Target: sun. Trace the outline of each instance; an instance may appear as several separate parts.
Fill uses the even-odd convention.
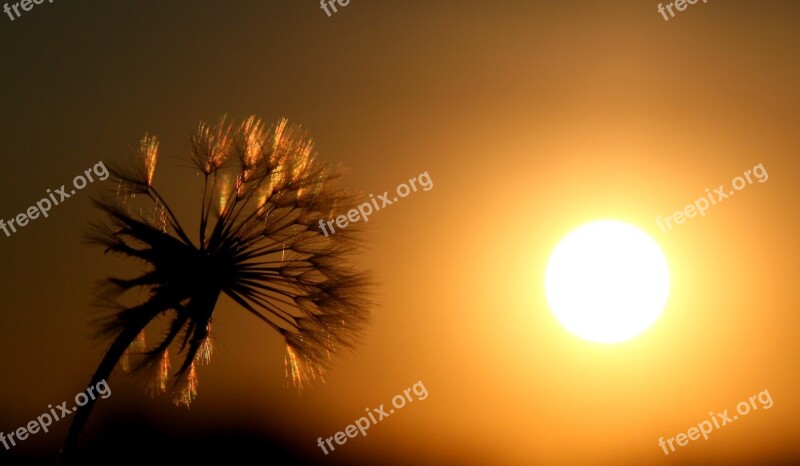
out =
[[[659,317],[666,303],[669,290],[669,269],[664,255],[656,242],[641,229],[621,221],[603,220],[584,224],[570,233],[559,242],[550,257],[545,274],[545,287],[548,304],[560,323],[573,334],[586,340],[602,343],[616,343],[631,339],[649,328]]]

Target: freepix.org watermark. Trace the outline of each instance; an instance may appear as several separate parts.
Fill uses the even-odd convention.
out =
[[[741,416],[746,416],[752,410],[754,411],[759,409],[756,400],[760,403],[760,407],[765,410],[770,409],[773,405],[773,401],[767,389],[765,389],[756,395],[750,396],[749,400],[743,401],[737,404],[736,409],[737,414],[729,415],[727,409],[719,413],[709,412],[710,419],[701,421],[697,426],[689,428],[686,433],[681,432],[665,441],[664,437],[659,438],[658,444],[663,450],[665,455],[676,451],[675,444],[679,447],[686,446],[689,441],[698,440],[701,436],[708,441],[709,435],[714,429],[719,429],[736,420]],[[671,450],[667,450],[667,444]]]
[[[63,419],[87,404],[90,400],[95,400],[98,394],[100,398],[105,399],[111,396],[112,392],[105,380],[102,380],[93,386],[89,386],[85,392],[81,392],[76,395],[74,401],[77,406],[68,407],[68,402],[64,401],[55,408],[51,405],[47,405],[50,411],[42,414],[34,420],[30,421],[25,427],[21,427],[7,434],[0,431],[0,443],[8,450],[19,442],[26,440],[29,435],[34,435],[41,430],[47,434],[49,428],[53,423]]]
[[[418,401],[427,400],[428,392],[421,380],[410,387],[404,390],[402,394],[398,394],[392,398],[392,404],[393,408],[386,410],[383,403],[377,408],[370,410],[370,408],[364,408],[367,415],[355,420],[353,424],[348,425],[344,430],[338,432],[332,436],[325,439],[318,437],[318,445],[326,455],[331,451],[335,450],[334,442],[338,445],[344,445],[350,439],[357,437],[359,433],[363,436],[367,436],[367,430],[385,418],[396,412],[395,409],[402,409],[406,404],[414,401],[411,395],[412,391]]]
[[[659,13],[663,16],[664,20],[667,21],[672,17],[673,19],[675,17],[675,13],[673,11],[673,6],[679,12],[685,11],[689,5],[693,5],[699,2],[699,0],[675,0],[672,2],[666,4],[666,11],[662,3],[659,3],[657,8]],[[708,3],[708,0],[702,0],[702,3]],[[668,10],[670,17],[666,16]]]
[[[698,213],[702,216],[706,216],[706,211],[711,206],[716,205],[724,200],[734,196],[735,192],[741,190],[757,181],[762,184],[768,180],[768,174],[762,162],[750,169],[745,171],[742,176],[738,176],[733,179],[731,183],[732,189],[726,192],[725,185],[721,185],[712,192],[707,188],[705,189],[706,195],[697,199],[691,204],[687,204],[683,210],[678,211],[663,219],[659,216],[655,221],[663,233],[666,233],[665,224],[669,230],[673,229],[672,221],[677,225],[683,224],[687,218],[695,217]]]
[[[45,192],[49,195],[43,198],[34,205],[29,207],[26,211],[15,216],[8,220],[4,220],[0,217],[0,227],[7,237],[16,232],[18,227],[21,228],[26,226],[30,220],[34,220],[40,216],[47,218],[48,213],[53,207],[58,205],[95,180],[93,174],[101,181],[106,180],[109,176],[109,172],[102,161],[96,164],[91,168],[85,170],[83,174],[75,176],[72,183],[74,188],[67,194],[67,189],[64,184],[53,192],[49,189]]]
[[[333,14],[338,12],[336,5],[337,4],[342,7],[347,6],[350,2],[350,0],[321,0],[320,3],[321,9],[326,13],[329,18],[332,14],[329,8],[333,10]]]
[[[368,223],[368,217],[374,213],[399,200],[406,197],[413,192],[417,192],[417,181],[424,192],[433,188],[433,183],[427,171],[425,171],[416,177],[409,179],[408,184],[402,183],[396,187],[396,196],[390,199],[389,190],[376,197],[372,194],[369,195],[371,202],[366,202],[348,211],[346,215],[340,215],[333,220],[325,221],[321,219],[318,225],[326,237],[336,232],[334,224],[341,229],[345,228],[351,223],[355,223],[361,220]]]
[[[13,21],[21,16],[20,8],[23,12],[31,11],[35,4],[36,5],[42,4],[44,0],[23,0],[11,3],[10,8],[8,3],[5,3],[3,7],[3,11],[8,15],[11,21]],[[53,3],[53,0],[48,0],[50,4]],[[12,8],[14,13],[12,15]]]

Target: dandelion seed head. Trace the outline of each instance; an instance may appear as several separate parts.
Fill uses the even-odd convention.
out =
[[[183,406],[188,408],[197,396],[197,391],[198,381],[196,367],[194,361],[189,368],[187,373],[183,378],[181,386],[178,390],[174,399],[174,403],[179,406]]]
[[[166,392],[167,382],[169,377],[170,365],[169,351],[165,350],[162,355],[161,360],[159,364],[158,377],[158,387],[161,392]]]
[[[263,144],[265,133],[263,124],[256,116],[251,116],[242,124],[242,128],[244,149],[242,156],[244,169],[249,172],[254,167],[255,167],[263,155]]]
[[[217,124],[212,126],[206,122],[201,122],[192,138],[192,157],[198,169],[206,175],[216,172],[222,168],[230,152],[231,140],[230,134],[231,126],[226,122],[227,118],[224,116],[219,119]]]
[[[122,308],[103,331],[114,338],[146,318],[170,315],[175,317],[167,335],[150,353],[144,351],[144,333],[131,344],[120,363],[127,369],[130,354],[144,352],[144,363],[156,373],[151,381],[153,392],[169,392],[170,347],[183,358],[175,385],[170,386],[175,403],[186,407],[197,397],[197,368],[209,363],[214,350],[210,322],[218,296],[223,293],[286,339],[285,370],[287,382],[300,389],[313,380],[325,380],[325,368],[331,357],[342,349],[351,348],[368,314],[369,300],[363,297],[369,285],[366,274],[351,264],[351,254],[357,251],[357,225],[323,240],[315,221],[352,208],[355,198],[335,185],[341,172],[318,160],[311,140],[299,126],[291,125],[284,118],[268,128],[254,116],[237,125],[228,125],[223,117],[217,125],[201,123],[192,137],[191,155],[202,179],[200,234],[184,229],[179,219],[188,217],[182,212],[174,212],[152,184],[158,153],[158,139],[146,134],[139,147],[142,163],[120,167],[112,173],[120,180],[114,200],[96,202],[108,215],[108,221],[98,229],[97,241],[109,251],[144,262],[148,270],[136,278],[111,280],[119,291],[138,289],[149,293],[150,299],[139,306]]]
[[[157,363],[153,366],[153,370],[151,379],[147,386],[147,390],[150,396],[154,397],[161,394],[166,393],[171,366],[170,359],[169,350],[165,349],[160,355]]]
[[[213,341],[211,335],[211,324],[209,323],[207,327],[207,335],[202,342],[195,358],[198,363],[205,365],[210,365],[211,357],[213,353]]]
[[[220,175],[219,190],[218,192],[219,212],[224,212],[226,209],[231,190],[231,173],[225,172]]]
[[[155,171],[158,155],[159,142],[155,136],[144,135],[146,136],[140,141],[140,146],[139,150],[143,161],[146,177],[147,185],[151,187]]]

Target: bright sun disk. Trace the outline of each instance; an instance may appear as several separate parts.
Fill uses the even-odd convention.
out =
[[[560,323],[572,333],[587,340],[603,343],[617,343],[633,338],[649,328],[659,317],[666,303],[669,289],[669,273],[666,260],[657,243],[642,230],[632,225],[618,221],[602,220],[586,224],[571,232],[558,243],[548,262],[545,278],[545,287],[548,304]]]

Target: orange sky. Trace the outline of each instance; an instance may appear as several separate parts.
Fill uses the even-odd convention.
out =
[[[243,429],[243,451],[267,439],[288,457],[321,464],[746,464],[800,460],[796,419],[799,414],[797,260],[800,93],[800,9],[794,1],[712,1],[694,5],[666,23],[650,1],[569,2],[368,2],[353,0],[329,19],[315,2],[243,2],[222,4],[203,1],[162,4],[56,2],[40,6],[13,22],[0,16],[2,157],[0,217],[8,219],[95,163],[123,158],[146,131],[161,137],[163,154],[156,180],[175,180],[162,189],[178,211],[194,212],[201,185],[184,163],[189,133],[199,120],[225,114],[240,119],[254,113],[270,121],[284,116],[308,129],[322,158],[350,167],[346,182],[366,193],[382,193],[426,170],[435,184],[372,216],[365,235],[369,249],[359,260],[375,272],[377,307],[359,350],[336,359],[327,382],[296,393],[283,378],[283,343],[276,334],[226,299],[216,313],[214,363],[200,370],[199,397],[189,412],[145,395],[136,380],[118,373],[109,383],[114,395],[99,404],[84,441],[87,447],[127,443],[111,434],[130,417],[169,439],[184,431]],[[0,382],[0,431],[8,432],[83,389],[104,349],[90,340],[93,284],[101,278],[133,268],[82,242],[82,231],[99,215],[89,204],[94,185],[10,237],[0,234]],[[659,242],[669,262],[672,282],[667,308],[654,326],[636,339],[614,346],[585,342],[564,331],[547,308],[542,285],[547,258],[559,239],[581,224],[606,217],[634,223]],[[775,403],[665,457],[658,437],[671,437],[767,388]],[[664,235],[654,223],[761,162],[770,176]],[[315,439],[330,436],[420,380],[430,396],[409,405],[325,457]],[[46,435],[36,435],[13,450],[14,458],[52,458],[64,437],[66,421]]]

